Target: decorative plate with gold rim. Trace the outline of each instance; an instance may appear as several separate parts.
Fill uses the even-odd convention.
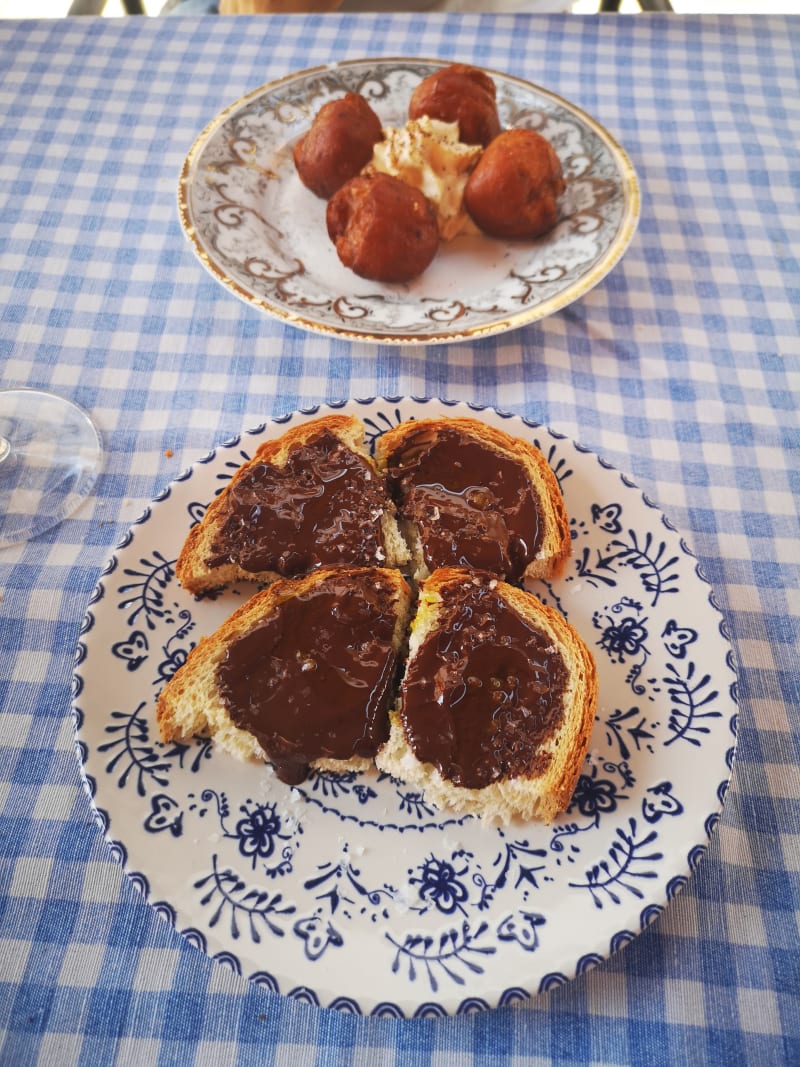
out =
[[[348,61],[297,73],[262,87],[229,106],[202,132],[186,157],[178,187],[181,224],[201,261],[221,283],[246,302],[300,328],[354,340],[396,344],[433,343],[470,339],[503,332],[546,317],[585,294],[614,267],[630,242],[638,220],[639,192],[636,174],[624,151],[597,121],[561,97],[518,78],[492,71],[502,125],[536,129],[551,141],[561,160],[567,182],[557,226],[540,240],[513,242],[463,235],[442,245],[429,269],[409,284],[380,284],[360,278],[341,264],[325,226],[325,203],[302,185],[294,167],[292,149],[323,104],[352,90],[365,96],[385,126],[404,124],[412,90],[425,77],[446,64],[436,60],[398,58]]]
[[[568,810],[549,826],[536,822],[494,826],[434,809],[419,791],[376,770],[342,773],[315,771],[297,788],[282,784],[268,764],[241,764],[202,738],[187,744],[159,742],[155,715],[156,697],[203,635],[213,632],[254,590],[245,583],[199,602],[182,590],[175,576],[175,560],[189,528],[258,445],[331,408],[296,413],[256,428],[199,460],[154,501],[111,555],[88,605],[76,656],[73,710],[82,775],[110,849],[151,906],[199,949],[263,987],[315,1005],[380,1016],[431,1016],[510,1004],[568,981],[631,941],[685,885],[715,825],[734,761],[737,683],[725,625],[690,547],[655,505],[624,476],[598,457],[547,428],[495,411],[423,399],[350,400],[340,408],[362,419],[370,448],[387,429],[406,419],[466,414],[532,442],[543,451],[562,486],[574,547],[566,574],[553,582],[533,582],[530,589],[565,615],[586,640],[598,664],[599,696],[590,748]]]

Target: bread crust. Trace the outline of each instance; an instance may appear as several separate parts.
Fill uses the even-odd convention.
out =
[[[440,809],[478,816],[486,822],[506,824],[517,818],[525,819],[538,818],[548,823],[568,807],[586,755],[594,719],[597,699],[597,675],[593,656],[580,636],[561,614],[530,593],[498,580],[495,587],[499,596],[531,625],[541,630],[559,650],[567,667],[569,680],[563,696],[564,716],[561,724],[542,749],[552,754],[545,773],[518,776],[497,781],[478,789],[458,786],[444,778],[436,766],[418,760],[407,739],[400,702],[390,713],[390,738],[376,756],[376,763],[380,770],[422,791],[426,799]],[[449,585],[481,580],[471,572],[460,568],[439,568],[425,581],[421,589],[417,611],[412,623],[406,673],[426,638],[436,631],[443,604],[442,595]]]
[[[217,630],[201,639],[189,654],[186,661],[161,691],[157,699],[156,717],[162,742],[184,741],[196,736],[211,736],[217,746],[242,761],[269,761],[268,756],[253,735],[234,724],[221,698],[216,681],[216,669],[224,658],[229,646],[271,615],[286,601],[314,590],[331,578],[341,581],[367,578],[373,583],[383,580],[391,592],[395,621],[393,646],[398,656],[404,652],[411,606],[411,589],[398,570],[389,568],[323,568],[299,579],[280,579],[255,594],[229,616]],[[372,760],[360,757],[347,760],[320,759],[312,762],[311,767],[340,771],[363,770],[372,765]]]
[[[376,459],[380,468],[385,471],[391,454],[401,449],[419,432],[453,428],[522,465],[537,496],[544,533],[537,557],[529,562],[523,575],[524,579],[555,578],[563,573],[572,550],[572,544],[567,513],[559,483],[541,451],[528,441],[511,435],[500,429],[468,417],[444,417],[406,421],[382,435],[376,442]],[[429,573],[422,556],[419,534],[414,527],[403,523],[403,532],[410,544],[415,578],[423,581]]]
[[[330,430],[348,449],[364,458],[377,476],[379,470],[364,444],[365,432],[364,424],[354,415],[330,414],[292,427],[279,437],[261,443],[253,457],[239,468],[227,486],[209,505],[202,520],[190,530],[176,563],[176,576],[186,590],[194,594],[212,591],[241,580],[268,583],[282,577],[275,571],[247,571],[234,562],[211,568],[204,561],[212,555],[212,544],[225,519],[228,496],[254,466],[263,463],[284,467],[293,450],[305,445],[322,430]],[[407,561],[408,553],[396,524],[393,505],[387,496],[381,523],[387,559],[383,561],[363,561],[366,563],[379,562],[398,567]]]

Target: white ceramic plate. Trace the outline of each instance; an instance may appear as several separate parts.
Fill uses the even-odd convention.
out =
[[[535,822],[491,829],[470,818],[455,819],[430,808],[417,793],[375,771],[361,774],[316,773],[295,790],[280,783],[267,765],[244,766],[204,742],[164,746],[157,740],[155,697],[201,636],[215,629],[254,588],[242,585],[212,600],[196,601],[177,585],[173,565],[185,536],[206,505],[261,441],[321,412],[301,412],[261,427],[215,450],[187,471],[145,513],[109,559],[86,614],[77,657],[74,708],[79,756],[88,790],[112,851],[151,905],[200,949],[256,982],[291,996],[347,1011],[403,1016],[449,1013],[508,1003],[566,981],[631,940],[685,883],[718,816],[735,751],[735,677],[723,622],[690,549],[659,510],[628,479],[567,439],[516,417],[441,401],[357,400],[342,406],[362,418],[372,439],[405,418],[467,413],[539,444],[560,480],[571,521],[574,555],[563,579],[531,587],[564,612],[592,648],[599,667],[599,705],[589,753],[569,811],[549,827]]]
[[[179,217],[196,253],[215,278],[248,303],[301,328],[358,340],[397,344],[432,343],[474,338],[508,330],[544,317],[574,301],[601,280],[621,257],[635,231],[640,206],[637,175],[623,150],[597,121],[564,99],[520,79],[488,70],[496,85],[501,123],[536,129],[549,139],[561,158],[568,186],[561,202],[561,219],[553,231],[539,241],[509,243],[484,237],[460,237],[442,247],[429,269],[408,285],[385,285],[361,279],[341,265],[325,227],[325,203],[302,186],[292,162],[292,148],[323,104],[352,90],[365,95],[385,126],[404,124],[411,92],[424,77],[446,64],[421,58],[348,61],[298,73],[258,89],[226,108],[200,135],[186,158],[179,183]]]

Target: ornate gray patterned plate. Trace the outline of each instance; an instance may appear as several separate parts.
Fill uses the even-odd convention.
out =
[[[569,186],[562,199],[560,221],[551,233],[539,241],[510,243],[482,237],[460,237],[442,246],[429,270],[408,285],[385,285],[364,281],[341,265],[325,228],[325,204],[301,185],[292,162],[292,145],[308,128],[321,105],[349,90],[364,94],[385,125],[403,125],[412,89],[427,75],[446,64],[436,60],[384,59],[349,61],[299,73],[262,87],[225,109],[200,135],[185,160],[179,184],[180,219],[197,255],[214,277],[243,300],[297,327],[356,340],[396,344],[431,343],[474,338],[509,330],[549,315],[583,295],[612,269],[630,242],[638,221],[639,193],[635,171],[622,149],[599,123],[561,97],[519,79],[488,70],[496,84],[502,124],[534,128],[550,139],[561,159]]]
[[[201,950],[253,981],[296,998],[346,1011],[402,1016],[441,1014],[506,1004],[566,981],[633,939],[685,884],[717,819],[735,754],[735,677],[730,646],[711,592],[686,544],[659,510],[623,475],[560,435],[516,417],[431,400],[355,400],[342,406],[363,418],[373,439],[399,421],[424,415],[471,414],[540,445],[563,487],[575,549],[564,578],[531,587],[570,619],[594,651],[599,670],[599,702],[590,750],[569,810],[552,825],[518,824],[501,829],[434,811],[418,793],[374,770],[363,774],[315,773],[297,789],[281,784],[266,765],[242,765],[205,742],[163,745],[157,739],[154,698],[200,637],[214,629],[254,589],[241,585],[212,600],[196,601],[178,586],[173,566],[184,537],[211,498],[259,443],[320,412],[302,412],[265,425],[215,450],[186,472],[145,512],[110,558],[86,613],[76,661],[74,710],[78,753],[86,785],[110,848],[151,905]]]

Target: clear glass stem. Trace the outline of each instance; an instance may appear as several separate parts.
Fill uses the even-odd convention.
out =
[[[99,434],[90,417],[84,410],[65,398],[42,390],[20,388],[16,389],[0,389],[0,548],[24,542],[40,535],[58,524],[75,511],[92,490],[99,472],[102,452]]]

